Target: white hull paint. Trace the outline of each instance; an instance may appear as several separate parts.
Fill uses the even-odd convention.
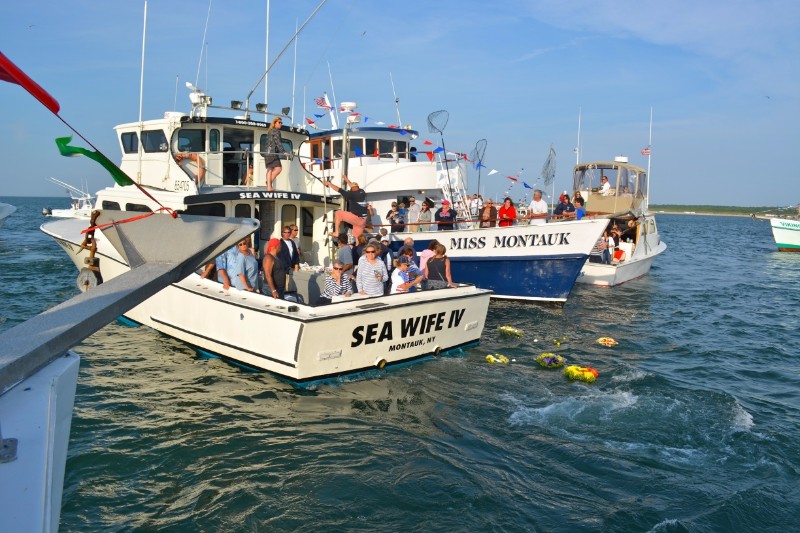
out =
[[[638,238],[638,244],[620,242],[620,247],[625,253],[625,259],[617,264],[605,264],[587,261],[576,281],[579,283],[610,287],[616,286],[648,274],[655,258],[667,249],[667,245],[661,241],[655,225],[655,219],[653,215],[643,217],[646,221],[646,227],[640,231]]]
[[[793,219],[772,217],[770,222],[774,238],[779,251],[790,252],[800,252],[800,219]]]

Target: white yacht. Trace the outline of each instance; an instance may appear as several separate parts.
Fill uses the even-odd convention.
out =
[[[4,203],[0,203],[0,227],[1,229],[6,220],[11,214],[15,212],[17,208],[13,205]]]
[[[630,164],[627,157],[619,156],[612,161],[604,161],[580,163],[574,167],[573,182],[573,191],[579,191],[584,199],[587,216],[603,220],[609,235],[614,228],[620,232],[619,245],[610,256],[610,263],[604,263],[598,247],[580,272],[577,282],[602,286],[615,286],[647,274],[655,258],[666,250],[667,246],[660,238],[655,217],[648,209],[647,173],[643,168]],[[608,187],[603,185],[603,177],[607,178]]]
[[[296,223],[305,266],[291,276],[288,289],[308,305],[230,288],[224,291],[221,284],[194,274],[173,284],[124,314],[127,318],[187,342],[202,351],[283,376],[298,384],[325,380],[462,349],[478,342],[485,322],[491,292],[464,283],[453,289],[367,298],[350,297],[326,306],[313,306],[319,296],[325,268],[330,266],[334,252],[327,237],[334,209],[339,207],[339,197],[330,197],[314,167],[300,157],[309,136],[305,129],[281,126],[283,149],[290,157],[281,156],[282,171],[272,192],[266,186],[265,148],[269,124],[256,119],[236,101],[228,108],[245,114],[234,118],[208,116],[212,98],[198,91],[191,93],[192,109],[189,114],[166,112],[163,118],[116,126],[122,156],[120,167],[129,176],[136,176],[149,197],[133,186],[114,186],[99,190],[95,207],[101,210],[120,210],[149,213],[164,209],[190,214],[251,218],[260,222],[254,241],[260,256],[270,238],[281,235],[281,227]],[[77,218],[44,223],[42,230],[54,238],[81,271],[80,283],[89,287],[128,271],[130,264],[111,246],[104,231],[96,232],[96,250],[81,248],[87,223]],[[340,184],[337,175],[325,175]]]

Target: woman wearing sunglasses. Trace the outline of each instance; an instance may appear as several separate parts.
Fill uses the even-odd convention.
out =
[[[359,259],[356,280],[356,284],[360,295],[375,296],[380,296],[384,295],[384,284],[389,278],[385,262],[379,257],[377,252],[379,245],[372,241],[364,248],[364,255]]]
[[[351,282],[348,275],[344,273],[344,266],[342,262],[338,260],[334,262],[332,270],[326,276],[324,289],[316,305],[326,305],[331,303],[334,296],[343,296],[348,297],[352,295],[352,289]]]

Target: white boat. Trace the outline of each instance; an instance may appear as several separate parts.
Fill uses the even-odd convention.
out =
[[[254,368],[266,370],[300,384],[357,373],[458,350],[478,342],[484,326],[491,292],[463,284],[454,289],[369,298],[350,298],[321,307],[274,299],[270,296],[232,289],[225,291],[220,284],[194,274],[170,286],[128,312],[124,316],[195,346],[203,352],[217,355]],[[209,117],[210,96],[194,91],[191,114],[169,112],[161,119],[119,125],[116,129],[123,152],[120,168],[130,176],[141,172],[141,184],[153,198],[147,198],[133,186],[103,188],[97,194],[96,208],[148,212],[164,207],[183,213],[254,218],[261,224],[254,238],[260,255],[271,236],[280,236],[282,227],[296,223],[300,230],[300,245],[309,268],[293,273],[288,290],[315,304],[324,275],[323,268],[330,266],[334,250],[328,247],[326,224],[337,204],[317,176],[301,165],[299,156],[281,160],[283,169],[275,184],[277,191],[267,191],[264,150],[269,124],[255,120],[240,105],[225,109],[246,113],[240,118]],[[84,265],[91,251],[79,249],[87,223],[76,218],[45,223],[41,230],[53,237],[79,268],[84,283],[94,285],[100,279]],[[101,279],[111,279],[129,270],[128,263],[110,246],[105,232],[98,232],[96,256]],[[283,150],[296,156],[309,136],[304,129],[282,126]],[[239,185],[250,163],[254,164],[252,185]]]
[[[55,209],[48,207],[43,208],[42,215],[58,218],[81,218],[88,219],[92,214],[94,197],[87,191],[78,188],[50,176],[49,180],[54,183],[65,188],[70,196],[71,204],[69,208],[65,209]]]
[[[604,264],[597,248],[583,268],[576,282],[611,287],[647,275],[655,258],[666,250],[667,246],[660,238],[654,214],[648,211],[647,172],[643,168],[629,164],[627,157],[619,156],[614,161],[578,163],[574,168],[573,191],[579,191],[586,202],[585,207],[588,215],[603,220],[609,232],[615,227],[619,228],[622,236],[610,264]],[[600,182],[603,176],[607,176],[610,189],[604,193]]]
[[[800,206],[798,206],[798,213],[792,217],[770,217],[770,222],[774,239],[779,251],[786,252],[800,252]]]
[[[10,215],[16,211],[16,207],[10,204],[0,203],[0,227],[1,229],[6,220]]]
[[[434,238],[447,247],[453,279],[492,290],[494,298],[562,302],[566,300],[595,243],[605,227],[606,221],[589,220],[577,221],[549,221],[545,224],[528,224],[525,220],[511,227],[479,228],[465,207],[469,205],[466,189],[466,161],[460,154],[426,151],[416,130],[398,128],[357,126],[335,129],[311,134],[310,151],[303,154],[310,159],[310,168],[323,172],[344,172],[364,188],[373,207],[373,227],[387,225],[384,216],[390,209],[392,202],[409,204],[409,197],[415,197],[418,203],[427,198],[436,205],[446,198],[456,207],[459,222],[452,231],[438,231],[434,223],[432,231],[418,232],[414,226],[409,226],[409,231],[392,233],[393,247],[398,249],[405,237],[413,237],[417,251],[425,250]],[[358,116],[354,114],[348,122],[357,124]],[[349,158],[342,159],[342,154],[349,154]]]

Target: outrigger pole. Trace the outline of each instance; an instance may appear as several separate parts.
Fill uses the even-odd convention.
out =
[[[320,3],[290,39],[276,57],[269,65],[248,94],[245,100],[245,117],[249,120],[249,104],[250,98],[261,83],[266,77],[269,71],[273,68],[277,61],[281,58],[283,54],[311,20],[327,1],[328,0],[322,0]]]

